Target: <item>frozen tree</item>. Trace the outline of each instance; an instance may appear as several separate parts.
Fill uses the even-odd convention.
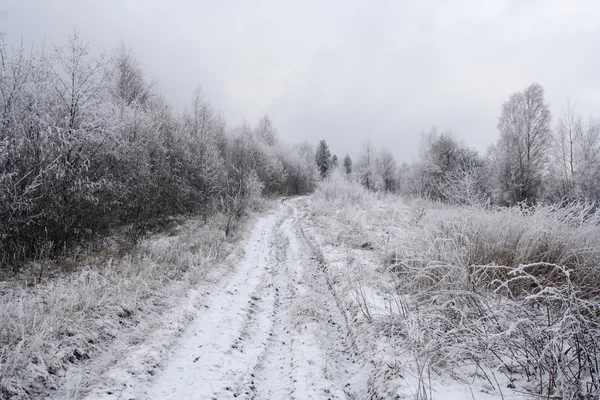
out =
[[[343,167],[346,174],[349,175],[352,173],[352,160],[351,158],[347,153],[343,161]]]
[[[256,130],[257,135],[263,142],[269,146],[274,146],[278,141],[277,132],[272,123],[271,119],[266,115],[260,120],[260,121]]]
[[[582,127],[582,133],[578,149],[579,163],[579,170],[576,176],[577,192],[579,197],[596,201],[600,201],[600,119],[590,118],[587,124]]]
[[[52,54],[46,57],[47,69],[48,74],[46,78],[54,93],[54,110],[57,122],[63,127],[72,132],[91,120],[87,119],[95,116],[95,110],[103,99],[101,94],[105,88],[105,75],[106,60],[104,54],[97,58],[91,56],[88,44],[83,41],[76,29],[67,38],[67,44],[63,46],[55,46]]]
[[[337,155],[334,154],[332,157],[331,162],[331,168],[335,169],[336,168],[339,166],[338,158]]]
[[[559,117],[556,132],[557,139],[556,143],[558,152],[557,157],[561,188],[562,197],[573,198],[575,190],[575,173],[577,160],[576,159],[577,146],[581,141],[582,132],[581,121],[576,115],[572,106],[568,103],[567,107]]]
[[[263,184],[263,194],[268,195],[286,194],[290,195],[305,194],[314,189],[317,173],[314,148],[306,143],[290,147],[277,140],[271,142],[263,140],[263,136],[258,133],[262,130],[264,118],[255,129],[251,128],[247,123],[235,129],[228,152],[231,164],[239,171],[255,171],[256,175]],[[275,128],[271,126],[272,131],[276,133]]]
[[[187,204],[198,204],[206,217],[218,195],[224,190],[226,175],[225,163],[222,144],[225,139],[226,124],[219,114],[214,111],[211,105],[207,102],[201,89],[197,88],[194,93],[190,109],[183,114],[183,123],[180,127],[186,142],[190,144],[183,149],[181,155],[186,159],[184,172],[193,184],[194,189],[185,197]]]
[[[143,72],[137,61],[130,50],[122,43],[118,49],[112,63],[113,65],[109,73],[111,81],[111,89],[113,96],[125,105],[129,106],[133,104],[145,105],[151,95],[152,83],[148,84],[145,79]]]
[[[549,158],[549,151],[552,144],[552,136],[550,128],[550,114],[549,107],[544,98],[544,90],[539,84],[534,83],[521,92],[513,93],[503,105],[498,127],[501,136],[495,148],[495,163],[494,176],[496,184],[495,195],[497,201],[504,204],[514,204],[525,201],[529,203],[535,203],[541,195],[543,182]]]
[[[315,151],[313,146],[306,142],[292,146],[290,152],[296,161],[294,163],[297,172],[293,175],[289,176],[288,190],[290,194],[305,194],[310,192],[313,190],[318,179],[319,174],[314,161],[314,157]]]
[[[375,157],[374,152],[372,146],[368,141],[363,146],[363,150],[360,156],[359,161],[357,168],[357,172],[360,183],[367,188],[368,191],[375,190]]]
[[[331,155],[329,148],[325,140],[321,140],[318,145],[316,150],[315,157],[316,163],[321,179],[324,179],[328,174],[332,164]]]
[[[103,215],[112,215],[109,208],[115,204],[105,199],[118,197],[122,191],[110,177],[114,163],[115,145],[113,113],[108,100],[104,58],[94,58],[76,31],[69,35],[65,46],[57,46],[49,53],[34,52],[28,59],[21,49],[10,57],[2,56],[0,83],[2,117],[0,142],[6,145],[0,158],[1,169],[0,178],[0,218],[3,222],[0,227],[0,245],[14,264],[28,256],[47,255],[64,246],[66,242],[88,235],[88,227],[95,218],[96,226],[103,227],[105,222]],[[0,258],[0,264],[10,261]]]
[[[600,158],[597,153],[600,149],[600,121],[590,118],[587,123],[583,122],[581,116],[577,115],[573,107],[569,103],[567,107],[559,117],[556,129],[554,160],[549,178],[550,184],[548,190],[549,201],[570,201],[580,198],[595,200],[599,198]]]
[[[392,155],[388,150],[382,149],[380,153],[377,155],[376,162],[376,171],[378,176],[378,180],[382,185],[381,189],[387,192],[394,192],[396,189],[396,184],[397,164]]]
[[[420,165],[411,172],[421,175],[413,179],[415,188],[422,195],[441,201],[450,201],[450,192],[454,193],[456,187],[462,187],[465,182],[461,182],[464,178],[473,183],[476,175],[476,170],[481,167],[482,163],[476,151],[470,149],[454,137],[453,133],[449,131],[439,134],[436,128],[432,128],[430,132],[423,136],[421,143],[421,158]]]
[[[397,191],[402,195],[409,195],[412,193],[409,189],[409,185],[411,178],[411,167],[408,163],[404,162],[397,168]]]

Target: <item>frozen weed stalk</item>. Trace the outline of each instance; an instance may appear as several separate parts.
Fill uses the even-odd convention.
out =
[[[359,201],[341,201],[362,188],[339,185],[333,180],[321,184],[313,200],[312,209],[327,219],[334,218],[337,222],[330,234],[349,247],[346,263],[351,298],[366,322],[394,340],[385,345],[397,349],[396,365],[402,373],[415,398],[435,398],[440,377],[449,373],[461,380],[477,380],[482,388],[504,398],[510,393],[528,392],[550,398],[593,398],[599,394],[600,294],[598,290],[600,251],[600,214],[593,204],[580,202],[558,205],[543,205],[500,208],[485,204],[449,205],[418,200],[405,205],[380,200],[369,193]],[[386,313],[373,314],[379,296],[387,302]],[[360,242],[378,243],[369,253],[356,244]],[[404,346],[412,352],[412,361],[406,362]],[[360,238],[354,238],[347,229],[360,232]],[[378,284],[377,280],[392,282],[386,285]]]

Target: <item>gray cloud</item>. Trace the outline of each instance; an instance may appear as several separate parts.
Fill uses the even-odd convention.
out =
[[[599,3],[594,1],[426,1],[422,2],[334,0],[330,1],[200,1],[184,0],[165,2],[136,0],[120,1],[42,1],[26,0],[0,6],[0,31],[6,33],[8,44],[42,42],[43,38],[57,42],[76,25],[97,53],[115,46],[122,40],[131,46],[150,78],[156,79],[162,92],[179,108],[185,105],[197,85],[201,85],[212,102],[221,110],[232,124],[245,119],[253,122],[266,113],[270,115],[284,138],[289,141],[328,139],[334,153],[356,155],[366,138],[377,146],[386,146],[401,162],[417,158],[419,134],[433,125],[452,129],[469,144],[483,151],[497,138],[496,124],[501,104],[509,95],[536,80],[544,86],[554,115],[571,99],[584,116],[595,112],[600,105],[598,58],[594,51],[600,43]]]

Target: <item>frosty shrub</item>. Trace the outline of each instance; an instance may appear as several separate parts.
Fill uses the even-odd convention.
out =
[[[145,78],[143,71],[129,51],[122,46],[115,54],[94,55],[78,32],[68,35],[64,44],[30,52],[22,48],[9,54],[0,41],[0,193],[0,277],[14,274],[25,262],[63,255],[76,246],[128,225],[132,244],[165,219],[178,215],[201,214],[205,219],[220,209],[234,210],[256,198],[259,187],[262,195],[303,194],[313,191],[316,174],[313,149],[303,145],[291,148],[280,142],[269,118],[264,116],[255,128],[248,126],[229,130],[224,120],[198,89],[183,113],[177,116],[168,103]]]
[[[371,195],[363,185],[351,179],[351,177],[336,167],[327,178],[318,185],[315,195],[314,194],[315,199],[322,199],[329,202],[344,204],[350,203],[353,204],[358,204],[362,203],[370,197]]]
[[[411,296],[413,311],[404,321],[410,339],[420,355],[433,365],[453,364],[468,359],[488,368],[497,368],[506,375],[521,374],[534,383],[539,394],[568,398],[593,397],[600,393],[600,379],[598,367],[600,363],[600,298],[598,277],[600,273],[600,213],[590,204],[578,202],[563,206],[528,206],[492,209],[473,207],[446,207],[430,209],[419,224],[407,224],[405,237],[397,244],[398,252],[388,267],[397,278],[397,293]]]

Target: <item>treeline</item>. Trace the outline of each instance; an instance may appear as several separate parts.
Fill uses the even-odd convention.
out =
[[[568,105],[553,126],[542,86],[534,83],[521,92],[513,93],[502,106],[497,128],[500,135],[496,143],[483,156],[456,138],[452,131],[441,132],[434,128],[422,137],[419,161],[409,164],[398,165],[387,148],[377,152],[368,142],[364,147],[354,167],[350,156],[345,157],[341,170],[353,179],[362,183],[368,190],[396,192],[409,196],[423,197],[450,203],[467,204],[482,202],[505,206],[520,204],[555,203],[567,203],[578,200],[600,201],[600,120],[592,117],[586,119],[576,113],[573,107]],[[328,176],[335,164],[325,141],[318,146],[316,159],[322,177]]]
[[[282,194],[290,195],[311,192],[315,181],[314,149],[305,143],[291,147],[279,141],[276,130],[266,115],[255,128],[248,125],[229,129],[224,119],[205,99],[199,89],[184,113],[177,114],[149,81],[131,53],[123,45],[111,56],[94,56],[77,32],[72,32],[63,45],[26,52],[23,47],[9,52],[0,36],[0,269],[14,270],[25,260],[56,255],[72,244],[104,234],[115,226],[132,225],[132,235],[140,233],[148,223],[169,216],[192,213],[210,214],[221,212],[228,214],[227,234],[230,220],[241,217],[252,196]]]

